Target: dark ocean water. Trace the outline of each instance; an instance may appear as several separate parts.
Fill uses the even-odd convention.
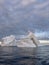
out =
[[[43,47],[30,48],[24,48],[10,47],[0,47],[0,65],[49,65],[49,46],[41,46]]]

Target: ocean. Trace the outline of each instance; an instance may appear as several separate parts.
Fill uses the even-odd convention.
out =
[[[15,47],[0,47],[0,65],[49,65],[49,45],[45,46],[37,47],[33,47],[35,48],[30,47],[26,48],[28,47],[21,48]]]

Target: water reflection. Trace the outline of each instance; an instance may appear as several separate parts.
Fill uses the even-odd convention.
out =
[[[0,47],[0,65],[49,65],[49,46],[43,46],[43,47],[29,48],[24,48],[10,47]]]

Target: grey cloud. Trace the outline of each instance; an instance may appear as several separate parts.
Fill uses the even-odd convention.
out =
[[[45,0],[44,2],[41,2],[41,3],[38,1],[37,0],[29,0],[29,1],[28,0],[2,0],[2,3],[1,3],[1,0],[0,1],[1,5],[0,5],[0,33],[2,33],[6,35],[7,34],[19,33],[20,31],[21,33],[28,30],[32,30],[32,31],[41,30],[41,31],[49,30],[49,23],[48,23],[48,20],[49,20],[49,15],[48,14],[49,14],[49,0]],[[23,7],[22,4],[24,2],[25,4]],[[26,1],[28,2],[27,4]],[[23,1],[23,2],[22,1]],[[25,2],[24,1],[25,1]]]

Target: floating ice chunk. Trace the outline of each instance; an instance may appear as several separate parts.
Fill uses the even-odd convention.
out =
[[[31,32],[29,32],[29,34],[23,38],[19,39],[21,40],[16,40],[16,36],[14,35],[7,36],[1,39],[3,40],[1,42],[3,43],[0,43],[2,47],[3,46],[11,46],[24,47],[31,47],[38,46],[39,41],[37,39],[33,33]]]

